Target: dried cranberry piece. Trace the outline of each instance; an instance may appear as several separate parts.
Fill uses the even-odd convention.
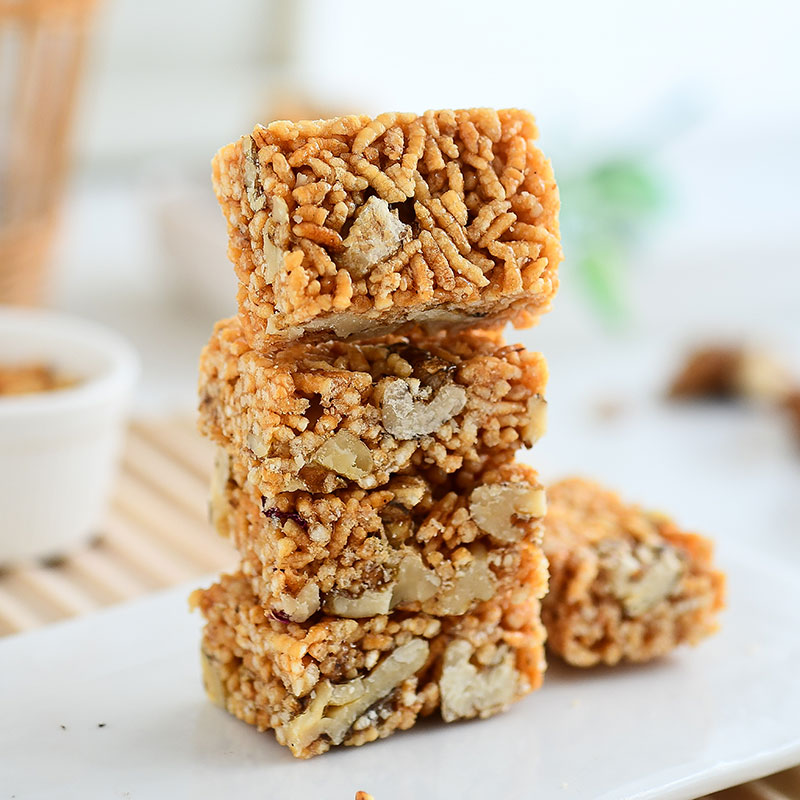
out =
[[[288,520],[292,520],[306,532],[308,528],[308,524],[306,520],[295,511],[284,512],[274,507],[267,507],[266,502],[266,498],[262,498],[262,513],[269,519],[282,524]]]

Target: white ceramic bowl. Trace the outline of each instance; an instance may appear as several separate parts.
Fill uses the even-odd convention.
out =
[[[72,388],[24,395],[0,396],[0,565],[8,565],[29,559],[63,555],[97,534],[117,460],[128,403],[138,372],[138,359],[133,349],[116,334],[96,324],[54,312],[0,307],[0,364],[45,363],[80,381]]]

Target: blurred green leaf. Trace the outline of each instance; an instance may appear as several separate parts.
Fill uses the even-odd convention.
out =
[[[562,225],[567,256],[576,267],[589,296],[599,313],[611,323],[623,324],[629,316],[625,290],[629,275],[629,262],[634,246],[666,205],[665,183],[642,158],[630,156],[609,158],[591,165],[580,173],[564,178],[560,181],[562,204]]]
[[[624,272],[621,268],[621,260],[616,252],[604,252],[599,249],[589,253],[578,261],[576,266],[587,290],[598,310],[610,323],[616,325],[624,323],[630,314],[625,299]]]
[[[630,161],[614,161],[600,165],[587,176],[587,183],[594,193],[603,198],[611,209],[647,214],[660,208],[663,197],[661,187],[655,177],[646,170],[643,165]]]

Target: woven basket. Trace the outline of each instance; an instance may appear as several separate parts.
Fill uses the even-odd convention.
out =
[[[69,132],[92,13],[96,5],[95,0],[0,0],[0,303],[35,304],[43,299],[47,287],[46,266],[61,197],[68,159]]]

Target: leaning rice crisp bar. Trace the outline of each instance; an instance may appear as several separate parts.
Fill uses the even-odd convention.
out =
[[[263,354],[249,347],[236,318],[219,322],[202,355],[200,367],[200,430],[246,464],[250,480],[266,496],[297,490],[327,493],[351,484],[364,488],[380,487],[397,471],[435,466],[447,474],[490,456],[510,456],[519,446],[531,446],[544,431],[546,404],[543,398],[547,377],[546,363],[540,354],[503,344],[498,336],[466,331],[455,337],[436,336],[413,341],[396,336],[363,343],[299,343]]]
[[[525,580],[542,595],[547,581],[547,564],[541,550],[541,520],[545,511],[544,490],[531,467],[513,464],[486,470],[459,485],[452,477],[436,481],[423,475],[395,476],[379,489],[365,490],[354,487],[322,495],[291,491],[268,500],[247,479],[247,470],[220,449],[212,493],[211,518],[221,535],[229,536],[243,555],[243,573],[249,576],[262,605],[278,620],[302,622],[320,610],[341,617],[362,618],[397,610],[422,611],[438,616],[462,614]]]
[[[227,576],[207,590],[198,590],[191,597],[192,606],[199,607],[207,620],[202,643],[203,678],[210,700],[260,730],[274,729],[278,742],[289,747],[295,756],[305,758],[325,752],[332,744],[360,745],[412,726],[417,718],[439,709],[445,721],[491,716],[540,686],[545,666],[543,647],[544,634],[539,617],[539,602],[531,588],[522,584],[500,600],[486,603],[464,617],[438,618],[423,614],[397,613],[361,620],[321,617],[301,625],[272,620],[253,594],[249,580],[240,575]]]
[[[534,142],[538,134],[532,115],[520,110],[473,109],[383,114],[375,118],[356,116],[301,122],[276,121],[221,149],[213,161],[213,183],[228,222],[229,254],[240,282],[239,307],[247,338],[259,351],[271,348],[279,339],[368,337],[419,325],[430,327],[496,325],[509,321],[525,327],[548,309],[557,288],[557,267],[562,258],[558,222],[558,192],[550,165]]]
[[[551,571],[550,590],[543,604],[542,617],[547,629],[549,648],[573,665],[586,667],[601,663],[612,665],[622,660],[643,661],[663,655],[682,643],[695,643],[717,630],[717,615],[724,603],[724,575],[712,567],[712,543],[696,534],[682,532],[666,517],[623,503],[617,495],[582,479],[568,479],[549,488],[544,544]]]

